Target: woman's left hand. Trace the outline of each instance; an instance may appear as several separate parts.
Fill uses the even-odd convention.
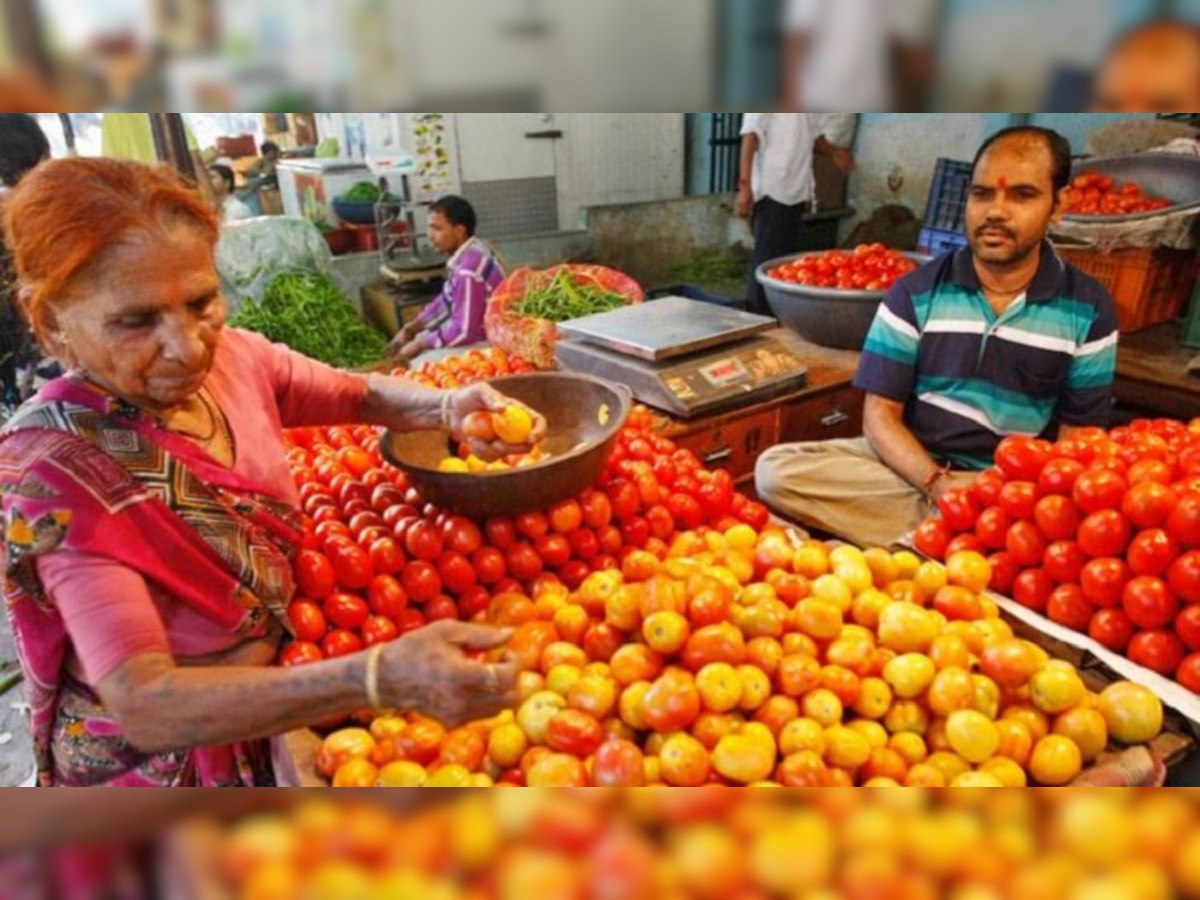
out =
[[[453,439],[467,443],[472,453],[484,460],[492,460],[515,454],[526,453],[545,438],[547,431],[547,422],[541,414],[522,403],[501,393],[483,382],[452,391],[448,404],[449,433]],[[524,441],[517,443],[506,442],[498,437],[493,440],[486,440],[474,435],[479,417],[469,422],[468,417],[478,413],[502,413],[510,406],[516,406],[528,412],[532,425],[528,436]]]

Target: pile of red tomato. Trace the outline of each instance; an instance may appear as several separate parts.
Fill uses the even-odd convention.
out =
[[[378,451],[379,433],[369,425],[290,430],[292,446],[288,457],[310,527],[295,563],[297,594],[288,611],[298,639],[281,654],[285,666],[353,653],[442,618],[469,620],[485,612],[493,596],[516,590],[531,595],[542,580],[557,580],[574,590],[592,571],[618,568],[630,551],[647,550],[664,557],[675,532],[710,525],[722,530],[744,522],[758,529],[767,523],[767,509],[735,491],[728,471],[706,471],[694,453],[651,431],[652,417],[645,407],[635,407],[600,480],[594,487],[549,509],[477,522],[448,514],[425,502],[400,471],[385,465]],[[423,374],[437,382],[450,370],[448,361]]]
[[[825,288],[848,290],[886,291],[898,280],[916,269],[917,264],[897,250],[887,248],[881,243],[859,245],[851,251],[834,250],[819,254],[806,255],[769,271],[769,277],[782,281]]]
[[[1099,216],[1123,215],[1149,212],[1167,208],[1173,205],[1169,200],[1147,196],[1135,182],[1120,183],[1111,177],[1094,172],[1084,172],[1074,178],[1064,194],[1064,212],[1069,214]]]
[[[537,371],[534,365],[517,354],[509,354],[498,348],[492,347],[485,350],[471,350],[464,354],[457,354],[437,362],[426,363],[410,371],[397,370],[394,374],[403,375],[413,381],[431,387],[450,389],[475,382],[504,376],[531,373]]]
[[[1169,420],[1143,420],[1106,432],[1091,428],[1054,444],[1026,437],[1007,437],[996,450],[995,467],[980,474],[970,486],[947,490],[939,500],[940,516],[926,520],[915,533],[918,550],[939,559],[965,548],[989,554],[993,569],[991,588],[1058,623],[1087,634],[1111,650],[1200,693],[1200,418],[1189,425]]]

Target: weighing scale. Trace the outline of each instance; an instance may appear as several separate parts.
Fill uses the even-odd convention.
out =
[[[676,416],[688,418],[758,401],[804,386],[808,367],[785,343],[774,319],[675,296],[668,297],[558,324],[564,338],[555,345],[560,367],[627,385],[639,401]]]

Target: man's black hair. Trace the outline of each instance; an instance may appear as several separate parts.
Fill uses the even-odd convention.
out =
[[[1043,142],[1050,153],[1053,167],[1052,180],[1055,194],[1067,187],[1071,179],[1071,146],[1066,138],[1054,130],[1035,126],[1014,126],[997,132],[987,139],[976,154],[972,167],[972,174],[976,171],[983,156],[998,142],[1015,137],[1021,137],[1037,139]]]
[[[0,114],[0,181],[12,188],[30,170],[50,154],[49,141],[32,115],[19,113]]]
[[[277,143],[269,141],[261,143],[260,150],[260,154],[265,157],[270,153],[277,153],[281,152],[281,148]]]
[[[236,181],[234,173],[230,166],[222,164],[214,164],[209,167],[210,171],[218,174],[225,183],[231,194],[236,188]]]
[[[472,205],[462,197],[454,195],[448,195],[437,200],[430,207],[430,212],[438,212],[453,226],[461,225],[466,228],[468,236],[474,236],[477,224],[477,219],[475,211]]]

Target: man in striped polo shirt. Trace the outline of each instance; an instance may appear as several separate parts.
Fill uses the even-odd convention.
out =
[[[423,308],[418,317],[401,329],[388,347],[389,356],[396,362],[407,363],[427,350],[464,346],[485,341],[484,321],[487,303],[497,286],[503,281],[505,274],[491,247],[475,235],[477,220],[475,211],[468,201],[459,196],[446,196],[431,204],[427,231],[430,242],[440,253],[450,254],[445,284],[440,294]]]
[[[1074,429],[1108,424],[1118,335],[1112,300],[1102,285],[1060,260],[1045,239],[1050,225],[1060,214],[1059,196],[1070,178],[1070,144],[1047,129],[1023,127],[1000,131],[983,145],[976,157],[965,219],[969,247],[936,259],[899,282],[886,295],[867,339],[854,385],[867,391],[863,439],[781,445],[765,452],[756,465],[756,487],[761,498],[777,512],[809,526],[868,545],[888,545],[913,530],[946,488],[991,465],[996,446],[1005,435],[1066,436]]]

